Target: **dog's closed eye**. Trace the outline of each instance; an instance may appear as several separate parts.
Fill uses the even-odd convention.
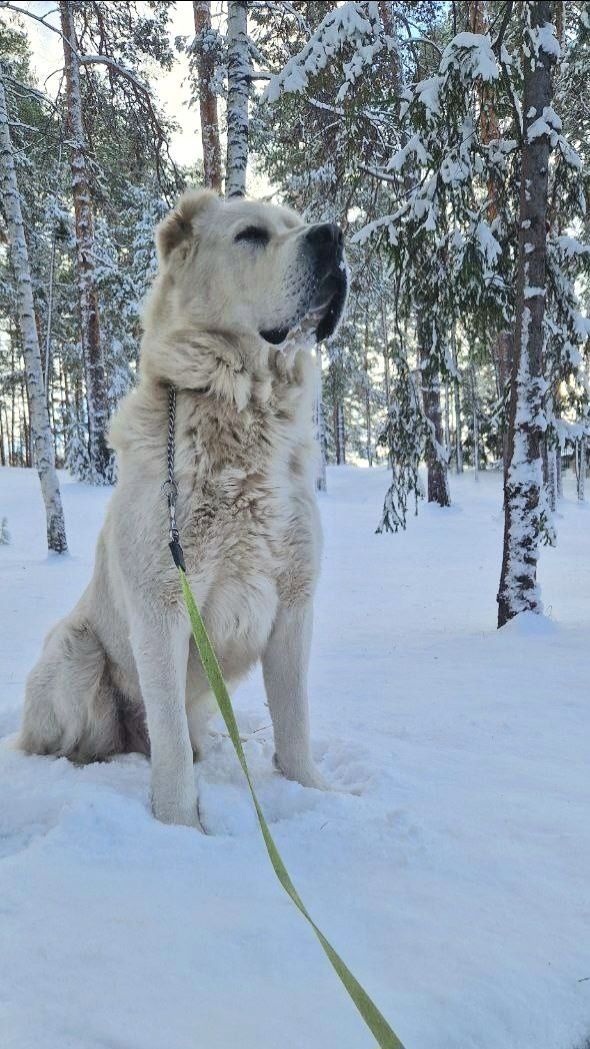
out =
[[[261,227],[249,226],[239,232],[234,239],[235,242],[245,241],[257,246],[265,246],[270,241],[270,235],[267,230]]]

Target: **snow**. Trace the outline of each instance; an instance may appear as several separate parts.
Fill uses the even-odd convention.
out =
[[[458,63],[465,78],[472,79],[480,79],[485,82],[490,82],[499,78],[500,70],[489,35],[476,34],[469,32],[459,32],[446,47],[441,59],[441,72],[445,73],[453,63]]]
[[[556,146],[559,136],[555,133],[560,131],[562,127],[562,120],[551,106],[545,106],[541,115],[528,126],[528,141],[531,142],[535,139],[546,135],[549,137],[552,146]]]
[[[280,72],[272,76],[262,96],[268,102],[275,102],[282,93],[302,91],[307,86],[309,79],[325,69],[346,44],[352,44],[354,51],[350,61],[343,63],[344,81],[335,97],[339,103],[343,100],[349,88],[358,78],[366,67],[370,68],[376,56],[383,47],[384,42],[378,32],[380,25],[378,6],[374,2],[366,5],[349,0],[333,10],[329,10],[299,53],[291,57]]]
[[[541,26],[530,30],[530,36],[532,41],[535,55],[538,55],[541,50],[552,57],[556,60],[560,59],[561,51],[559,42],[556,36],[556,30],[554,25],[550,23],[546,23]]]
[[[271,771],[272,741],[258,673],[236,693],[238,718],[263,806],[291,874],[312,913],[410,1049],[574,1049],[590,1031],[589,733],[590,509],[576,503],[573,480],[566,474],[557,549],[542,549],[539,571],[547,617],[526,614],[498,633],[495,623],[503,521],[499,473],[452,477],[454,505],[449,511],[423,505],[404,534],[374,535],[389,477],[387,470],[328,469],[328,495],[321,499],[326,548],[317,601],[311,679],[313,746],[322,772],[338,790],[323,794],[287,782]],[[24,757],[10,743],[18,724],[25,677],[49,626],[72,605],[90,575],[94,543],[109,493],[61,478],[71,556],[47,558],[37,476],[31,471],[0,471],[0,516],[7,518],[12,544],[0,547],[0,903],[2,908],[0,970],[2,1049],[236,1049],[363,1049],[375,1046],[307,927],[273,879],[239,767],[219,721],[197,771],[207,835],[155,823],[148,809],[148,764],[137,755],[83,768],[44,757]]]

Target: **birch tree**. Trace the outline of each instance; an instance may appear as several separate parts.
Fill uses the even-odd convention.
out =
[[[62,27],[72,190],[75,215],[77,271],[82,350],[86,374],[90,467],[94,481],[108,481],[110,457],[106,439],[108,412],[106,379],[100,337],[99,307],[95,263],[94,221],[90,175],[87,158],[88,148],[84,126],[80,77],[80,64],[72,3],[60,0],[61,23]]]
[[[2,183],[2,198],[7,221],[9,241],[16,281],[19,317],[26,371],[26,379],[35,462],[38,471],[46,514],[48,549],[63,554],[67,549],[66,532],[58,478],[55,464],[53,440],[50,428],[33,297],[31,272],[9,125],[5,88],[0,64],[0,172]]]
[[[247,21],[248,5],[246,0],[231,0],[228,4],[227,39],[227,59],[228,79],[227,102],[227,138],[226,197],[244,196],[246,191],[246,175],[248,156],[248,141],[249,127],[248,104],[251,73]]]
[[[220,193],[222,188],[221,152],[219,130],[217,100],[213,87],[215,68],[214,52],[212,47],[213,39],[211,21],[211,0],[193,0],[195,39],[192,50],[196,57],[204,173],[205,184]]]
[[[546,286],[548,171],[552,132],[561,126],[552,108],[552,68],[559,54],[559,47],[551,23],[555,5],[547,0],[528,0],[523,5],[524,24],[522,56],[523,68],[523,131],[515,324],[508,434],[508,468],[504,486],[505,518],[502,566],[498,598],[498,627],[523,611],[541,612],[542,608],[536,577],[539,544],[542,525],[540,500],[543,480],[542,473],[541,442],[545,433],[543,359],[543,332]]]

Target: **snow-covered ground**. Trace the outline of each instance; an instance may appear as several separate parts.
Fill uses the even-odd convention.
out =
[[[446,512],[423,506],[404,535],[374,535],[387,478],[385,472],[339,468],[329,472],[329,495],[322,500],[326,552],[318,597],[311,680],[315,756],[335,792],[319,793],[285,781],[271,770],[272,740],[260,676],[256,673],[235,695],[239,721],[264,808],[295,882],[312,913],[410,1049],[572,1049],[590,1034],[590,508],[576,504],[570,487],[559,511],[559,546],[542,552],[540,576],[547,615],[494,630],[502,528],[499,476],[452,478],[456,505]],[[374,1044],[307,927],[275,881],[263,848],[241,772],[219,723],[197,773],[208,835],[156,823],[148,810],[148,763],[137,755],[85,768],[16,752],[9,739],[18,726],[25,677],[53,620],[70,608],[91,572],[93,548],[108,494],[63,479],[71,556],[47,560],[43,543],[43,514],[33,472],[0,470],[0,517],[6,514],[13,543],[0,549],[0,982],[0,1043],[5,1049],[372,1049]]]

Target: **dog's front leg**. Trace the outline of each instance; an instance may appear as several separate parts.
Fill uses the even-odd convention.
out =
[[[160,617],[138,619],[132,625],[131,640],[138,671],[150,738],[152,807],[155,817],[163,822],[199,827],[197,798],[193,766],[193,758],[185,707],[185,696],[190,634],[188,624],[181,618],[164,614]]]
[[[279,769],[287,778],[295,780],[306,786],[325,789],[326,785],[312,759],[310,742],[307,685],[307,677],[312,628],[312,608],[311,603],[292,607],[280,605],[275,623],[262,658],[263,675],[274,730],[275,750],[275,760]]]

